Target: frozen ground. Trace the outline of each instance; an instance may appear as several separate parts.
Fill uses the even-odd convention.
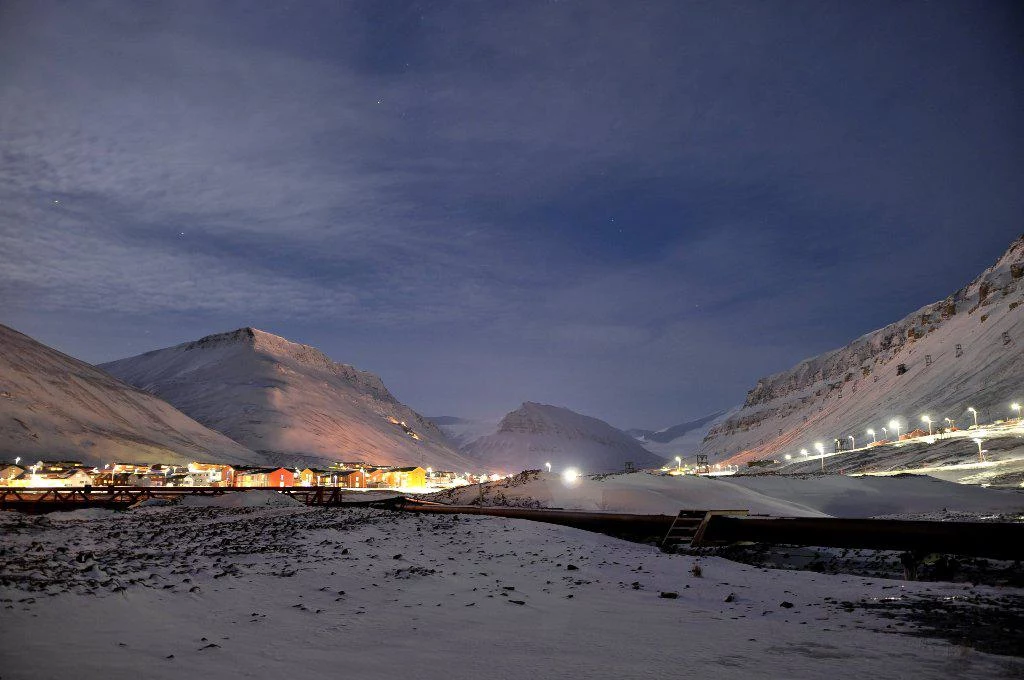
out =
[[[698,477],[694,476],[664,476],[645,473],[622,474],[582,478],[568,485],[558,474],[533,472],[483,486],[483,504],[535,507],[557,507],[580,510],[674,515],[681,509],[746,509],[752,513],[782,516],[831,516],[842,517],[903,516],[944,518],[952,513],[973,518],[988,515],[1024,515],[1024,491],[989,489],[946,482],[925,476],[857,477],[839,475]],[[456,504],[480,503],[481,490],[476,484],[433,494],[429,499]]]
[[[922,583],[756,568],[712,557],[700,558],[701,577],[693,575],[696,559],[569,528],[488,517],[424,516],[377,510],[265,507],[161,507],[120,513],[88,511],[71,516],[0,513],[0,659],[4,680],[78,677],[127,678],[237,677],[278,678],[298,673],[315,677],[452,679],[485,678],[847,677],[972,678],[1020,677],[1022,659],[978,651],[988,639],[1019,641],[1021,590]],[[968,632],[957,621],[972,622]]]

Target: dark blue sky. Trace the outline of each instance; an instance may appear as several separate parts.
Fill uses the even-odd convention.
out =
[[[526,399],[564,405],[622,426],[663,427],[738,403],[757,378],[838,345],[951,293],[992,262],[1024,228],[1024,12],[1019,2],[507,2],[115,2],[16,0],[0,4],[0,321],[87,361],[109,360],[248,324],[320,347],[335,359],[378,373],[399,398],[428,415],[498,416]]]

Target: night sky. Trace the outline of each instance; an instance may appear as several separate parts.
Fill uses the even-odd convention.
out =
[[[118,2],[6,0],[0,6],[0,321],[87,362],[109,360],[248,325],[317,346],[333,358],[379,374],[397,397],[426,415],[497,416],[527,400],[563,405],[624,427],[664,427],[739,403],[756,379],[853,339],[951,293],[989,265],[1024,228],[1024,11],[1020,2],[601,2],[594,0],[487,2]]]

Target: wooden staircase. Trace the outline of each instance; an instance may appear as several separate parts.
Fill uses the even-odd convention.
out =
[[[732,516],[744,516],[748,515],[748,510],[680,510],[661,542],[660,547],[663,552],[674,552],[681,544],[686,543],[693,547],[701,547],[704,532],[711,517],[719,515]]]

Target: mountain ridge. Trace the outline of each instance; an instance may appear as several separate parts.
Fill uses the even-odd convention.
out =
[[[9,327],[0,325],[0,437],[0,449],[5,457],[20,456],[26,460],[64,458],[99,466],[114,462],[163,463],[182,464],[198,460],[232,463],[259,464],[265,462],[263,457],[225,436],[202,425],[154,395],[131,386],[93,366],[55,350]]]
[[[842,347],[806,359],[787,370],[761,378],[748,393],[742,409],[709,431],[700,449],[714,460],[746,461],[808,446],[817,439],[831,448],[834,438],[864,437],[869,427],[880,436],[891,418],[902,418],[901,430],[916,427],[922,415],[932,410],[962,423],[968,406],[988,410],[1009,399],[1019,398],[1018,387],[1024,371],[1019,345],[1024,331],[1024,235],[1014,241],[995,263],[953,294],[925,306],[899,320],[861,336]]]
[[[547,461],[560,468],[576,467],[589,472],[605,472],[621,470],[627,460],[639,468],[660,466],[664,462],[662,458],[643,448],[634,438],[599,419],[584,415],[567,408],[527,401],[503,417],[494,433],[478,438],[462,448],[471,457],[483,462],[504,467],[506,471],[514,472],[525,469],[541,469]]]
[[[140,388],[152,391],[211,428],[227,433],[256,450],[301,460],[362,460],[377,464],[422,464],[444,469],[463,469],[471,462],[449,446],[437,426],[396,399],[377,375],[331,359],[320,350],[249,326],[100,365],[105,370]]]

